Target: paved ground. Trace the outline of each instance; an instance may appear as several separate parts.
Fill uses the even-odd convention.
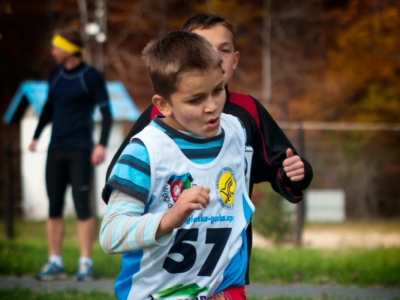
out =
[[[400,299],[400,287],[394,288],[390,288],[368,287],[364,288],[356,287],[334,286],[292,285],[266,285],[252,284],[246,288],[247,296],[258,296],[262,297],[283,296],[306,297],[322,299],[327,297],[340,299],[372,299],[376,300],[380,299],[384,300],[393,299]],[[75,282],[71,280],[48,282],[41,282],[29,277],[2,277],[0,280],[0,289],[5,289],[17,287],[23,288],[27,288],[35,290],[53,290],[76,289],[84,291],[98,290],[113,293],[113,280],[97,280],[87,283]]]

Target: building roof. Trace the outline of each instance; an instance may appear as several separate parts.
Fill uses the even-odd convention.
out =
[[[23,116],[25,110],[28,106],[32,107],[35,114],[40,115],[48,94],[48,81],[23,81],[20,85],[13,97],[11,102],[6,111],[3,117],[3,124],[9,124],[14,120],[19,121]],[[129,121],[136,121],[140,115],[140,113],[122,83],[118,81],[111,81],[106,83],[106,86],[110,97],[111,109],[114,121],[120,121],[124,120]],[[98,108],[95,109],[94,116],[94,120],[98,121],[102,118]]]

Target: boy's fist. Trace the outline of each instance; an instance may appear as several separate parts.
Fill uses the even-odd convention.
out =
[[[211,189],[207,187],[197,186],[184,190],[177,200],[175,204],[166,212],[161,220],[159,227],[157,231],[156,238],[175,229],[180,227],[184,222],[192,213],[195,210],[200,210],[207,207],[210,202],[210,198],[209,194]]]
[[[292,149],[288,148],[286,152],[286,154],[287,158],[283,161],[283,168],[288,178],[292,181],[299,181],[303,179],[304,177],[304,164],[301,160],[301,159],[298,155],[294,155]]]

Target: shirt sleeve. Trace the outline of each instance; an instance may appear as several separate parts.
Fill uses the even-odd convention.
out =
[[[40,116],[39,121],[34,134],[33,139],[39,139],[40,136],[44,128],[47,124],[51,122],[53,113],[53,104],[49,96],[42,110],[42,112]]]
[[[110,189],[111,193],[106,212],[103,218],[100,234],[100,242],[105,252],[109,254],[128,252],[149,247],[166,244],[169,240],[172,233],[163,236],[156,240],[155,235],[164,212],[155,214],[145,213],[145,209],[151,184],[151,177],[149,156],[146,146],[138,139],[133,139],[127,146],[121,154],[111,173],[111,177],[107,182],[106,186]]]
[[[304,179],[298,182],[293,182],[288,178],[283,170],[282,164],[286,157],[286,150],[290,147],[293,151],[295,156],[299,154],[282,130],[264,107],[257,100],[253,98],[255,102],[259,116],[260,124],[259,128],[255,128],[253,144],[252,142],[254,152],[252,166],[251,176],[254,183],[259,183],[265,181],[269,181],[273,189],[291,202],[296,203],[302,200],[303,196],[302,191],[308,187],[313,177],[313,173],[312,168],[308,161],[304,158],[300,157],[304,165],[305,170]]]
[[[59,72],[59,67],[58,67],[54,69],[53,69],[49,76],[48,81],[48,85],[49,87],[48,92],[47,99],[44,105],[34,134],[33,139],[39,139],[40,136],[42,132],[46,125],[52,121],[53,113],[53,106],[54,108],[53,100],[51,96],[52,84],[53,80],[57,77],[57,75]]]
[[[149,124],[151,120],[150,121],[151,112],[153,108],[153,104],[151,104],[141,115],[129,132],[122,143],[112,159],[106,173],[106,182],[110,177],[110,175],[113,168],[120,156],[122,152],[125,148],[130,142],[131,138],[136,134],[140,132],[143,128]]]
[[[103,219],[100,231],[100,243],[104,251],[108,254],[124,253],[156,246],[162,246],[168,243],[173,232],[162,236],[158,239],[155,238],[159,224],[165,212],[154,214],[148,213],[144,214],[145,208],[144,204],[140,201],[131,196],[114,189],[112,194]]]
[[[104,146],[106,147],[108,143],[109,137],[111,131],[112,123],[112,117],[111,112],[109,106],[104,106],[100,108],[100,111],[102,115],[102,129],[100,137],[99,144]]]
[[[116,189],[137,199],[145,204],[146,204],[149,194],[151,183],[151,176],[149,154],[147,149],[143,143],[138,139],[133,139],[131,143],[125,148],[114,167],[110,177],[106,184],[111,190]]]
[[[102,129],[99,142],[102,146],[107,146],[112,124],[112,116],[111,112],[108,92],[106,87],[106,83],[102,75],[99,71],[92,67],[91,66],[84,75],[84,80],[88,90],[94,101],[99,106],[102,117]]]

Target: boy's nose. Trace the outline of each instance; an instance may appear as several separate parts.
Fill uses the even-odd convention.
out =
[[[206,113],[213,112],[219,107],[218,101],[211,96],[207,99],[207,100],[205,108],[205,111]]]

